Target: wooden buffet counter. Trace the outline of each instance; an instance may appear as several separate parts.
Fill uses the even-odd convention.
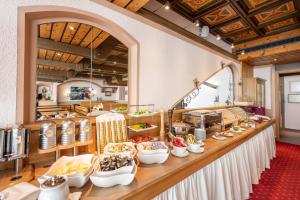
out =
[[[129,186],[117,186],[109,188],[101,188],[93,186],[90,181],[82,188],[80,189],[83,193],[83,199],[95,200],[102,199],[149,199],[153,198],[179,182],[222,156],[236,147],[245,142],[263,130],[274,124],[273,120],[268,122],[264,122],[256,126],[256,129],[249,129],[240,135],[236,135],[232,138],[229,138],[223,141],[217,141],[213,139],[207,139],[205,142],[205,151],[201,154],[196,154],[190,153],[190,155],[184,158],[178,158],[170,155],[168,160],[164,164],[146,165],[141,164],[138,168],[136,178]]]

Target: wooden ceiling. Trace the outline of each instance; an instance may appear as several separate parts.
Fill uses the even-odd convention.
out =
[[[93,57],[93,67],[95,71],[94,76],[105,77],[120,76],[127,75],[128,53],[128,48],[108,33],[96,27],[86,24],[74,22],[54,22],[50,23],[40,24],[38,30],[38,49],[37,60],[38,78],[48,80],[54,75],[53,71],[56,71],[58,75],[65,75],[61,81],[63,81],[70,78],[70,74],[77,77],[87,77],[90,75],[85,71],[89,71],[91,63],[90,59]],[[69,72],[70,71],[74,71],[77,73],[62,73],[61,71]]]
[[[300,0],[169,0],[171,9],[193,22],[199,20],[200,24],[209,26],[212,33],[216,35],[219,34],[223,40],[230,44],[232,43],[237,44],[252,40],[298,28],[300,27],[300,13],[299,15],[300,7]],[[165,4],[167,0],[158,0],[160,3]]]

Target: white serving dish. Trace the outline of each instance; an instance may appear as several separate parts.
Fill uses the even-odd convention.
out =
[[[131,151],[127,151],[121,152],[112,153],[108,151],[108,148],[110,148],[110,146],[118,144],[123,144],[121,143],[111,143],[107,144],[104,148],[104,154],[107,155],[117,155],[115,154],[122,155],[127,155],[132,156],[136,155],[137,151],[135,148],[135,147],[134,143],[130,142],[124,142],[122,143],[132,147],[132,150]]]
[[[115,170],[109,171],[101,171],[100,168],[100,161],[106,156],[104,155],[103,155],[99,157],[99,161],[97,163],[97,167],[95,168],[95,172],[93,172],[100,176],[113,176],[123,174],[128,174],[132,173],[133,169],[134,169],[135,163],[134,159],[132,158],[133,159],[132,164],[131,166],[126,166],[119,168]]]
[[[138,144],[137,143],[137,148],[139,152],[139,153],[144,154],[158,154],[167,153],[168,151],[168,147],[164,144],[166,143],[162,142],[160,143],[166,148],[164,149],[149,150],[145,150],[143,146],[143,145],[152,144],[152,142],[142,142]],[[156,142],[158,142],[157,140]]]
[[[129,125],[128,128],[129,129],[135,132],[140,132],[152,130],[157,128],[159,126],[153,125],[151,123],[151,127],[143,129],[139,129],[139,130],[131,128]]]
[[[68,162],[73,160],[77,160],[79,162],[83,162],[88,164],[89,166],[85,173],[84,174],[82,173],[66,174],[63,176],[67,177],[67,182],[70,187],[75,187],[79,188],[81,187],[88,181],[89,177],[93,171],[93,167],[96,160],[95,156],[92,154],[84,154],[86,155],[72,156],[64,156],[58,159],[50,168],[44,175],[38,178],[38,182],[41,184],[50,177],[57,175],[58,171],[62,169],[66,164]]]
[[[152,116],[158,113],[159,112],[152,112],[150,113],[138,115],[131,113],[128,114],[128,116],[139,118],[137,117],[145,117]]]
[[[129,185],[134,179],[137,171],[137,167],[135,164],[132,173],[126,174],[121,174],[113,176],[103,176],[96,174],[98,173],[93,173],[90,177],[90,179],[93,184],[94,185],[98,187],[111,187],[117,185]]]
[[[165,162],[168,158],[170,153],[168,152],[166,153],[149,154],[146,154],[138,153],[137,156],[140,162],[144,164],[160,164]]]

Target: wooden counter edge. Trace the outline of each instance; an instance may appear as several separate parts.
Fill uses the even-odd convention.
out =
[[[162,176],[156,180],[122,197],[121,199],[151,199],[175,185],[184,179],[198,171],[224,155],[236,147],[253,137],[262,131],[270,126],[275,123],[275,120],[272,120],[268,122],[253,130],[247,130],[251,133],[243,135],[234,142],[224,147],[224,144],[212,152],[204,158],[197,159],[188,165],[189,166],[184,165],[180,168],[164,176]]]

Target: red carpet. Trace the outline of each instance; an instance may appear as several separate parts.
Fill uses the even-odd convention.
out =
[[[262,173],[261,179],[258,185],[253,185],[253,192],[250,199],[253,200],[300,200],[300,145],[296,145],[279,142],[276,142],[277,151],[276,158],[271,161],[271,168]]]

